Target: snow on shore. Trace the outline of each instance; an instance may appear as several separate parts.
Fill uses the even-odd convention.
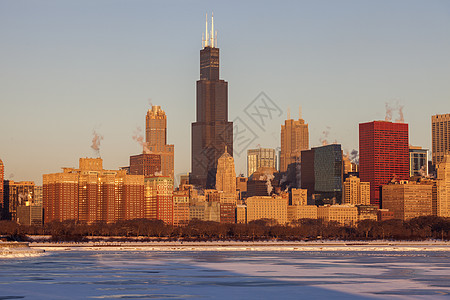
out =
[[[408,241],[390,242],[382,241],[360,242],[324,241],[302,242],[248,242],[226,241],[213,241],[209,242],[97,242],[75,243],[31,243],[30,246],[37,249],[42,249],[46,251],[68,251],[72,250],[83,251],[262,251],[260,252],[278,251],[358,251],[366,252],[371,251],[379,252],[386,251],[398,252],[407,251],[450,251],[450,242],[434,241],[424,241],[412,242]]]

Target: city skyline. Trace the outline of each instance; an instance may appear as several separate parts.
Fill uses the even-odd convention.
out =
[[[100,151],[107,170],[127,166],[129,156],[141,152],[140,146],[132,138],[139,126],[144,137],[145,131],[144,117],[151,104],[163,106],[168,120],[168,143],[175,147],[175,174],[190,172],[190,153],[181,149],[190,149],[189,124],[195,121],[195,84],[198,74],[198,55],[204,23],[204,13],[214,11],[222,64],[220,71],[229,84],[229,121],[239,118],[252,129],[257,137],[245,150],[257,147],[279,148],[280,129],[289,107],[294,111],[300,104],[310,129],[310,147],[319,146],[323,139],[342,144],[344,150],[358,149],[358,123],[385,119],[385,104],[404,106],[405,122],[409,124],[409,144],[431,149],[431,115],[448,113],[449,90],[446,86],[449,78],[450,62],[445,53],[449,52],[450,4],[438,1],[431,5],[420,2],[374,3],[360,4],[352,0],[343,5],[326,2],[321,4],[301,3],[268,4],[259,6],[240,4],[241,9],[237,12],[217,2],[210,5],[191,5],[191,14],[185,13],[186,3],[174,10],[164,5],[138,4],[129,7],[123,1],[114,1],[104,15],[99,15],[104,5],[87,3],[40,5],[29,2],[4,4],[0,13],[2,17],[0,33],[5,36],[5,45],[0,52],[5,59],[5,66],[0,73],[5,86],[0,92],[2,100],[0,135],[2,139],[0,154],[5,166],[5,179],[42,183],[42,174],[59,172],[61,166],[74,167],[79,157],[96,157],[96,153],[90,148],[94,130],[102,136]],[[263,91],[280,109],[282,113],[262,129],[242,112]],[[246,150],[235,156],[236,173],[246,173]],[[175,83],[178,89],[167,89]],[[299,119],[294,112],[291,118]]]

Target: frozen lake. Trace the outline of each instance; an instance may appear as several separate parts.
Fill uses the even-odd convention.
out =
[[[170,299],[175,298],[190,299],[268,299],[358,299],[450,299],[450,251],[258,251],[187,251],[111,250],[72,249],[48,252],[40,256],[0,259],[0,299]]]

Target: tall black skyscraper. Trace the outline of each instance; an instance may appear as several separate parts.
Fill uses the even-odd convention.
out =
[[[208,23],[206,20],[206,32],[203,41],[203,48],[200,52],[200,79],[197,83],[196,122],[192,123],[192,152],[191,168],[192,172],[190,178],[191,184],[207,188],[214,188],[217,165],[218,158],[223,154],[226,148],[230,155],[233,155],[233,123],[228,121],[228,96],[227,92],[228,86],[227,82],[219,79],[219,48],[217,48],[217,34],[214,30],[214,23],[212,17],[211,32],[208,34]]]

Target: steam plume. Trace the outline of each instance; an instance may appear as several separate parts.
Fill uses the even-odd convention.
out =
[[[93,131],[93,135],[91,147],[95,152],[98,157],[100,157],[100,148],[101,140],[103,140],[103,136],[98,134],[97,133],[94,129]]]
[[[418,172],[421,177],[428,177],[428,174],[426,174],[425,167],[425,165],[423,165]]]
[[[360,164],[359,163],[359,154],[357,150],[353,149],[348,157],[352,163]]]
[[[270,195],[273,189],[273,187],[271,183],[273,182],[270,182],[274,179],[274,175],[272,174],[265,174],[266,180],[267,191],[268,195]]]
[[[147,145],[144,141],[144,139],[141,133],[142,130],[141,127],[137,127],[135,131],[134,130],[134,135],[132,136],[133,140],[135,140],[143,149],[143,153],[146,154],[150,154],[151,152]]]
[[[324,137],[320,138],[320,143],[321,141],[322,146],[325,146],[329,144],[327,139],[329,135],[330,131],[331,128],[328,125],[325,130],[322,132],[323,136]]]
[[[392,119],[392,108],[388,102],[386,102],[385,105],[386,113],[385,117],[385,121],[391,121]]]
[[[399,118],[395,120],[397,121],[395,122],[399,122],[403,123],[404,122],[403,109],[404,106],[402,105],[398,105],[398,110]]]
[[[393,113],[394,112],[398,112],[398,118],[394,121],[403,123],[404,121],[404,117],[403,110],[404,106],[400,104],[398,100],[394,100],[396,101],[385,102],[386,113],[385,117],[385,121],[392,121]]]

